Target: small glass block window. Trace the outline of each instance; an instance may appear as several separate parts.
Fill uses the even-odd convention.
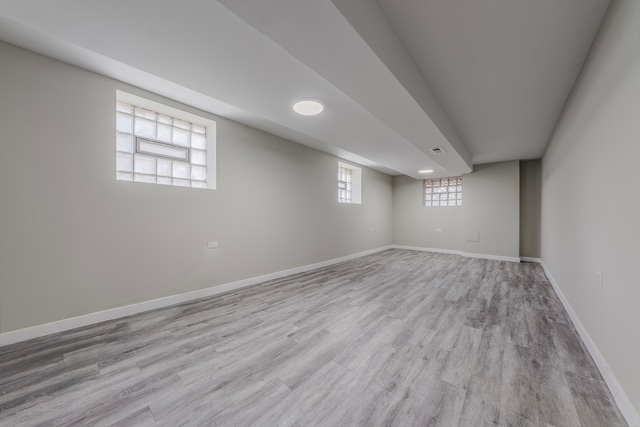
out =
[[[165,115],[121,101],[116,101],[116,179],[120,180],[199,188],[207,188],[207,138],[205,126]]]
[[[352,170],[345,167],[338,167],[338,201],[341,203],[352,203]]]
[[[443,206],[462,206],[462,177],[450,177],[452,178],[430,179],[424,180],[424,202],[426,207]]]

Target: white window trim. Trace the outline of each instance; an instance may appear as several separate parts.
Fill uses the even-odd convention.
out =
[[[121,101],[162,114],[204,126],[206,128],[207,144],[207,189],[216,189],[217,170],[216,163],[216,122],[212,120],[172,107],[144,98],[125,92],[118,90],[116,92],[116,101]]]
[[[338,173],[339,169],[342,168],[349,169],[351,172],[351,182],[352,186],[351,193],[351,202],[338,202],[341,204],[362,204],[362,168],[349,164],[339,161],[338,164],[338,168],[336,172]]]

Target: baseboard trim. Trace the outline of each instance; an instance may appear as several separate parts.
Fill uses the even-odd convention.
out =
[[[395,249],[412,250],[430,252],[461,255],[462,251],[457,250],[443,249],[434,248],[420,247],[400,245],[392,245],[392,248]]]
[[[493,260],[501,261],[516,262],[520,262],[520,258],[518,257],[514,257],[495,255],[484,254],[474,253],[462,252],[462,256],[473,258],[477,258]]]
[[[640,418],[635,410],[617,379],[611,370],[602,354],[575,312],[548,269],[543,260],[539,260],[547,277],[570,317],[579,334],[597,366],[605,382],[611,391],[615,401],[628,424],[632,427],[640,427]]]
[[[541,258],[529,257],[520,257],[520,261],[524,262],[537,263],[542,263],[542,262]]]
[[[474,253],[469,253],[458,250],[445,249],[422,247],[399,245],[392,245],[392,248],[397,249],[413,250],[420,251],[440,253],[460,255],[465,257],[486,259],[504,261],[516,262],[520,262],[521,258],[517,257],[512,257],[495,255]]]
[[[0,333],[0,347],[9,345],[45,336],[128,316],[193,300],[235,290],[267,281],[324,267],[383,251],[392,248],[392,246],[385,246],[329,260],[259,276],[193,291],[114,308],[44,324],[8,332]]]

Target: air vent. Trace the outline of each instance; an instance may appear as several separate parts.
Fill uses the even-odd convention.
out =
[[[430,149],[433,150],[431,151],[437,154],[445,153],[445,149],[441,146],[439,147],[434,148]]]

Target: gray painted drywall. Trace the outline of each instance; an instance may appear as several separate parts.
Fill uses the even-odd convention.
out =
[[[541,199],[541,160],[537,160],[520,161],[520,257],[540,258],[540,221]]]
[[[511,161],[488,164],[475,165],[473,173],[463,176],[463,241],[462,246],[463,252],[511,257],[519,257],[519,161]],[[464,240],[466,230],[479,230],[479,241],[475,242]]]
[[[463,207],[423,207],[423,181],[401,176],[393,178],[394,221],[394,244],[439,249],[456,250],[471,253],[512,257],[519,257],[519,161],[513,161],[479,165],[474,166],[474,173],[463,175]],[[480,238],[478,242],[468,242],[464,240],[464,230],[479,230]],[[443,231],[436,232],[437,227]]]
[[[265,133],[155,96],[122,83],[10,45],[0,42],[0,140],[2,144],[0,168],[0,333],[156,298],[173,295],[340,257],[392,243],[392,178],[363,167],[362,205],[337,204],[337,158]],[[117,88],[217,120],[217,191],[115,181],[115,98]],[[207,241],[219,241],[219,249],[207,249]]]
[[[542,160],[542,259],[583,325],[597,346],[637,412],[640,408],[640,334],[637,329],[640,324],[640,280],[638,270],[640,255],[640,210],[638,162],[640,155],[640,2],[633,0],[614,0],[611,4],[577,82],[561,116]],[[602,272],[603,287],[595,282],[595,270]]]
[[[462,207],[424,207],[424,181],[405,176],[395,176],[393,180],[393,202],[394,206],[393,217],[393,228],[394,244],[400,245],[461,251],[462,247],[461,223],[462,219]],[[441,228],[441,232],[436,232],[437,228]]]

